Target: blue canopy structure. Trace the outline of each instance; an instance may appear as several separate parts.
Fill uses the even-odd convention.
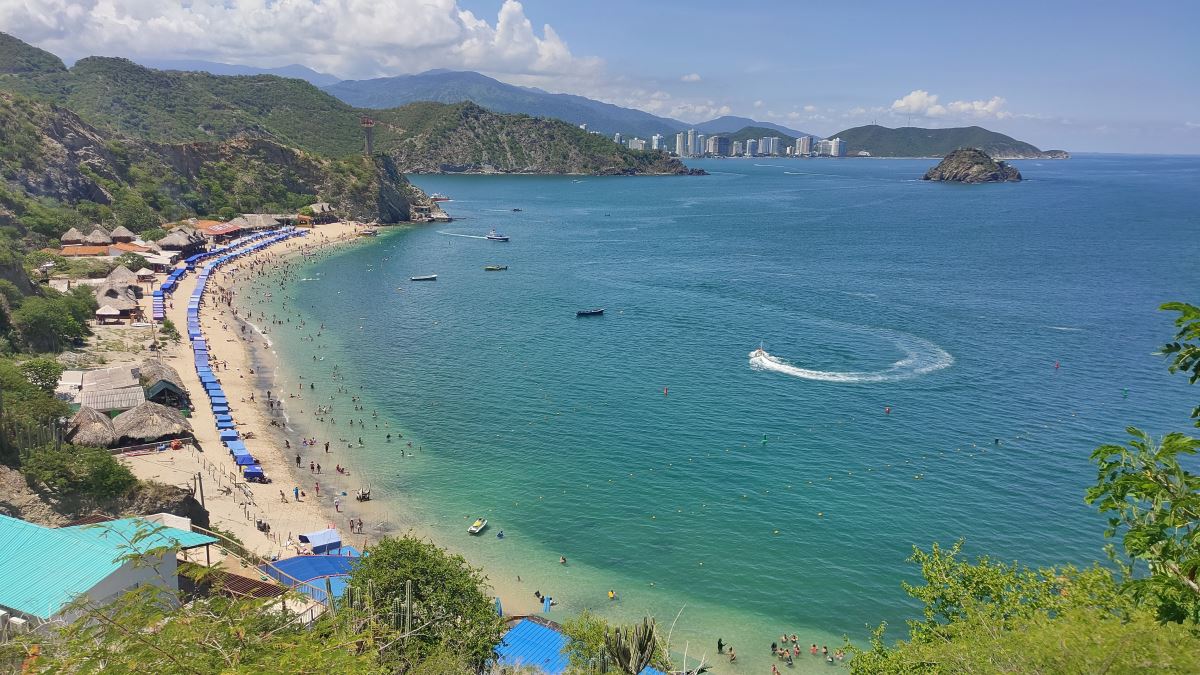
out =
[[[243,470],[243,477],[247,479],[261,479],[265,478],[265,474],[260,466],[256,465],[245,466]]]
[[[219,440],[223,442],[230,441],[239,441],[239,436],[237,431],[227,430],[220,432],[219,436]]]
[[[341,539],[338,531],[335,527],[310,533],[298,535],[300,542],[310,544],[313,554],[320,554],[332,549],[336,549],[341,547]]]
[[[249,453],[243,441],[239,440],[231,440],[224,443],[232,454],[245,453]]]
[[[235,463],[239,466],[245,466],[258,464],[258,460],[248,454],[244,455],[234,455]]]
[[[226,429],[233,429],[237,426],[232,422],[217,422],[215,427],[219,430]]]
[[[229,412],[230,408],[226,405],[212,405],[212,412],[218,414],[225,414]]]

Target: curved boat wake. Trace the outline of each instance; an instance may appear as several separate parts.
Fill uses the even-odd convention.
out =
[[[810,380],[846,383],[868,383],[889,382],[913,378],[947,368],[955,362],[953,356],[933,343],[910,335],[895,333],[888,333],[897,347],[905,356],[884,369],[877,371],[825,371],[802,368],[760,349],[749,353],[749,365],[753,370],[770,371]]]

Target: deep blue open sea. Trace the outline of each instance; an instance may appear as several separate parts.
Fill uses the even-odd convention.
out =
[[[555,596],[554,620],[586,607],[623,620],[651,613],[668,625],[682,607],[674,647],[713,654],[718,636],[738,648],[741,669],[720,661],[716,672],[764,672],[769,644],[783,631],[832,648],[844,632],[861,641],[870,626],[887,619],[896,638],[914,609],[899,584],[914,577],[910,548],[965,537],[969,552],[1041,565],[1102,560],[1103,520],[1082,501],[1096,474],[1087,457],[1097,444],[1122,441],[1127,424],[1159,433],[1188,428],[1187,414],[1200,395],[1153,353],[1174,333],[1170,316],[1156,309],[1166,300],[1200,301],[1200,158],[1091,155],[1060,161],[1015,161],[1027,180],[1017,184],[967,186],[919,182],[932,160],[703,160],[708,177],[419,176],[413,179],[423,190],[447,193],[454,222],[399,230],[307,267],[289,291],[291,316],[327,325],[319,341],[303,342],[301,330],[272,337],[306,375],[321,382],[337,366],[347,387],[363,386],[364,405],[414,446],[409,458],[368,419],[363,448],[350,460],[382,499],[403,503],[404,516],[499,576]],[[489,534],[468,540],[464,527],[476,515],[490,518]],[[605,307],[603,317],[576,319],[576,309]],[[513,240],[502,244],[480,238],[494,227]],[[411,283],[410,275],[438,274],[435,283]],[[771,359],[748,358],[761,342]]]

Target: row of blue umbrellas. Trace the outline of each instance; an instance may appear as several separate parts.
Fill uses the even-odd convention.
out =
[[[243,477],[249,479],[261,479],[265,477],[257,459],[252,456],[242,440],[231,415],[227,396],[210,366],[208,344],[200,328],[199,308],[209,277],[214,270],[224,264],[292,237],[304,235],[305,231],[292,228],[282,228],[240,238],[214,250],[188,257],[185,261],[189,270],[194,270],[198,264],[210,259],[216,259],[201,267],[197,277],[196,287],[187,304],[187,330],[192,349],[196,371],[210,401],[220,439],[229,451],[236,464],[243,469]],[[187,270],[182,269],[175,271],[184,275]]]

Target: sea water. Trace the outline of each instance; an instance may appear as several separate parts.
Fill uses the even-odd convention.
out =
[[[1092,155],[1064,161],[1020,161],[1024,183],[970,186],[921,182],[928,160],[734,160],[698,162],[708,177],[419,176],[412,179],[426,191],[447,193],[454,222],[403,229],[306,266],[292,285],[265,304],[325,330],[311,343],[286,330],[272,336],[301,375],[363,396],[363,411],[340,410],[335,445],[364,441],[365,447],[340,453],[384,503],[396,504],[398,528],[414,524],[511,585],[555,597],[554,620],[588,608],[620,621],[653,614],[665,628],[675,621],[673,648],[717,661],[717,673],[766,668],[770,643],[784,632],[833,648],[845,633],[862,643],[869,627],[886,620],[897,638],[916,608],[899,587],[917,573],[906,561],[913,547],[966,539],[966,550],[1035,566],[1103,559],[1103,519],[1082,500],[1096,473],[1087,456],[1099,444],[1122,441],[1127,424],[1159,434],[1188,427],[1187,413],[1200,395],[1153,353],[1174,333],[1163,301],[1200,301],[1200,246],[1195,215],[1200,159]],[[719,636],[738,650],[740,669],[713,654]],[[490,530],[472,539],[464,531],[475,517],[489,518]],[[482,238],[492,228],[512,237],[506,244]],[[576,318],[576,310],[599,307],[602,317]],[[804,653],[800,671],[824,666]],[[408,281],[437,273],[437,282]]]

